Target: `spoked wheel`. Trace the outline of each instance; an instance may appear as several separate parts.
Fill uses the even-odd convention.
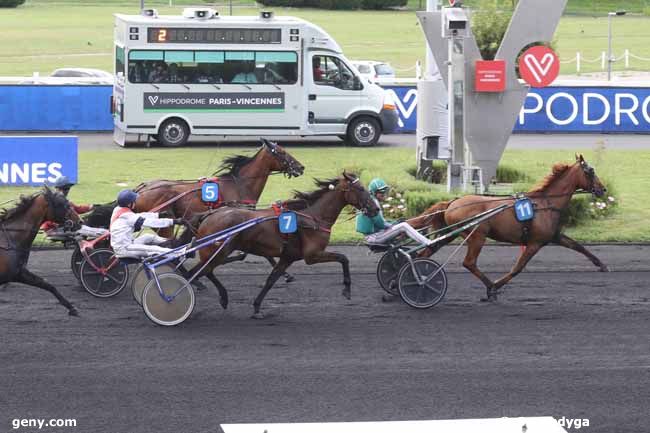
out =
[[[145,270],[144,265],[139,265],[134,274],[131,285],[132,293],[135,300],[139,305],[142,305],[142,299],[144,290],[149,281],[153,281],[153,275],[149,275]],[[172,273],[175,271],[175,267],[169,264],[165,264],[155,268],[155,272],[158,274],[167,273]]]
[[[192,287],[184,277],[174,273],[158,274],[158,281],[160,285],[160,290],[155,280],[151,280],[145,287],[142,299],[143,308],[148,318],[157,324],[165,326],[173,326],[181,323],[189,317],[195,305],[195,297]]]
[[[81,266],[85,258],[82,254],[78,245],[76,245],[72,253],[70,265],[71,265],[71,269],[76,279],[80,281],[80,272]]]
[[[432,307],[441,301],[445,295],[447,290],[447,278],[444,269],[436,262],[430,259],[424,258],[418,258],[413,260],[413,267],[407,262],[402,268],[399,274],[398,281],[399,294],[405,303],[415,308],[424,309]],[[414,267],[418,275],[414,275]]]
[[[381,258],[377,266],[377,278],[380,285],[389,294],[397,296],[399,292],[397,285],[397,281],[399,273],[404,264],[408,262],[407,258],[397,250],[388,250]]]
[[[102,298],[108,298],[116,295],[126,286],[128,279],[128,268],[126,264],[121,263],[111,249],[97,249],[89,255],[87,259],[83,261],[80,271],[80,277],[82,285],[91,295]]]

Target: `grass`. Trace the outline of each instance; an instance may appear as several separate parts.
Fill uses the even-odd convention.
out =
[[[122,0],[86,0],[73,2],[69,0],[30,0],[18,9],[0,9],[0,24],[4,41],[0,46],[0,76],[25,76],[37,71],[44,75],[60,67],[89,67],[112,71],[113,27],[113,13],[138,13],[138,2]],[[274,8],[276,14],[298,16],[320,25],[340,43],[348,59],[374,59],[388,61],[396,68],[399,76],[408,77],[414,76],[414,65],[417,60],[423,60],[425,52],[424,39],[413,11],[328,11],[308,9]],[[598,12],[599,18],[583,16],[566,16],[562,18],[556,36],[558,50],[562,59],[572,59],[579,50],[585,59],[594,59],[607,49],[607,18]],[[650,35],[646,30],[650,19],[634,15],[614,18],[614,53],[619,57],[627,47],[636,56],[650,58]],[[234,13],[238,15],[257,14],[259,10],[251,2],[235,1]],[[179,13],[180,7],[166,8],[167,1],[147,0],[146,5],[157,7],[161,13]],[[632,60],[631,69],[643,70],[650,67],[650,62]],[[583,63],[583,72],[600,71],[600,63]],[[562,64],[562,74],[575,74],[575,63]],[[173,0],[175,5],[194,3],[202,4],[199,0]],[[220,2],[218,8],[223,15],[228,13],[227,3]],[[614,70],[623,70],[624,64],[620,62],[614,65]],[[590,1],[584,1],[581,10],[585,11]]]
[[[71,200],[80,203],[101,203],[113,200],[117,192],[127,186],[134,186],[144,180],[159,178],[180,179],[196,178],[211,174],[226,155],[251,152],[250,149],[195,149],[117,149],[109,151],[82,151],[79,156],[80,182],[71,192]],[[341,173],[344,168],[359,173],[366,185],[372,177],[381,176],[398,189],[417,196],[441,196],[440,187],[415,180],[408,172],[414,165],[412,148],[385,148],[372,151],[341,147],[331,147],[326,150],[304,147],[293,147],[288,150],[306,166],[306,175],[296,179],[286,179],[281,176],[273,176],[268,183],[259,203],[266,205],[277,199],[289,198],[293,189],[312,190],[311,177],[330,177]],[[650,193],[647,188],[647,174],[645,168],[650,166],[650,151],[621,151],[607,150],[598,152],[586,152],[584,157],[595,166],[599,176],[614,182],[619,207],[614,214],[605,219],[592,220],[567,230],[567,234],[582,241],[620,241],[629,242],[650,241],[650,232],[647,228],[647,222],[650,218]],[[504,166],[514,167],[528,175],[531,179],[538,180],[550,172],[551,165],[558,161],[573,161],[574,151],[534,151],[512,150],[506,151],[502,162]],[[354,221],[344,212],[334,228],[333,241],[353,241],[361,239],[354,231]],[[33,188],[0,187],[0,202],[16,197],[21,193],[34,192]]]

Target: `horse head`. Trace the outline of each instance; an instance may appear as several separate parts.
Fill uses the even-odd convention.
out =
[[[344,171],[340,179],[336,188],[341,190],[345,193],[344,197],[346,202],[361,211],[366,215],[370,217],[376,216],[379,212],[379,208],[369,192],[364,187],[357,176],[353,174]]]
[[[596,174],[594,168],[589,165],[584,159],[583,154],[576,154],[576,164],[580,169],[580,173],[578,179],[578,187],[590,192],[597,197],[601,197],[605,194],[607,190]]]
[[[272,171],[284,173],[287,177],[298,177],[304,173],[304,167],[300,162],[287,152],[278,144],[262,138],[261,140],[263,148],[273,157],[273,163],[271,167]]]
[[[64,224],[67,230],[74,231],[81,227],[81,220],[79,216],[71,207],[69,202],[65,196],[62,193],[54,191],[46,185],[44,187],[43,196],[47,204],[46,220],[53,221],[57,223]]]

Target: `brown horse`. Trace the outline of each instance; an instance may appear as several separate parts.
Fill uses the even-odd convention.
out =
[[[594,169],[587,164],[582,155],[576,155],[576,163],[571,165],[559,163],[553,166],[552,173],[547,176],[535,187],[525,195],[534,203],[535,217],[530,223],[521,223],[515,218],[514,198],[500,199],[487,196],[468,195],[448,202],[440,202],[427,209],[424,214],[409,221],[416,228],[430,227],[435,230],[451,225],[506,203],[513,206],[477,226],[476,232],[467,231],[461,234],[467,239],[468,250],[463,263],[464,267],[481,280],[487,289],[487,301],[496,301],[499,290],[515,276],[520,273],[532,257],[545,245],[549,243],[557,244],[585,255],[602,271],[607,272],[608,268],[595,256],[574,240],[561,233],[560,214],[568,205],[573,194],[579,189],[590,192],[594,195],[600,197],[607,191],[595,173]],[[510,272],[494,282],[479,270],[476,261],[487,238],[514,244],[521,244],[525,247]],[[421,251],[421,256],[431,256],[442,244]]]
[[[349,300],[351,283],[349,267],[349,261],[345,255],[326,251],[330,238],[331,228],[346,205],[351,205],[373,217],[379,210],[368,192],[361,184],[358,178],[352,174],[344,173],[339,178],[324,180],[315,180],[318,190],[307,193],[296,192],[295,199],[285,204],[288,208],[295,211],[298,219],[298,230],[295,234],[284,235],[280,233],[277,218],[262,222],[235,236],[208,264],[202,272],[213,282],[219,291],[224,309],[227,304],[227,292],[212,272],[215,267],[225,262],[231,252],[237,250],[265,257],[278,257],[279,261],[270,274],[262,290],[254,301],[254,318],[263,318],[260,308],[262,301],[275,282],[293,262],[303,259],[309,265],[328,262],[338,262],[343,266],[344,284],[343,295]],[[257,217],[271,217],[277,214],[276,209],[254,210],[225,207],[202,216],[198,230],[198,237],[204,237]],[[200,249],[200,262],[195,268],[194,272],[207,262],[220,245]]]
[[[66,197],[45,187],[43,192],[30,196],[22,196],[17,206],[13,208],[0,213],[0,284],[11,282],[17,282],[47,290],[55,296],[61,304],[67,308],[70,315],[77,316],[78,312],[74,306],[53,286],[40,277],[30,272],[26,267],[29,257],[32,244],[38,232],[40,225],[46,220],[64,224],[72,230],[79,227],[80,220],[77,214],[72,210]]]
[[[262,146],[253,157],[239,155],[226,159],[214,175],[219,177],[215,180],[219,185],[220,204],[246,204],[255,205],[262,193],[269,176],[274,172],[283,173],[289,177],[296,177],[302,175],[305,167],[280,146],[262,138]],[[209,207],[201,199],[201,181],[183,181],[155,180],[139,185],[135,190],[139,195],[135,205],[135,212],[149,211],[184,193],[189,193],[159,211],[166,211],[176,218],[189,218],[196,213],[207,211]]]

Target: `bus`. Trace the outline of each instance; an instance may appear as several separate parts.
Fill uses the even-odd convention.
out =
[[[361,78],[358,72],[344,56],[340,47],[325,31],[310,22],[292,17],[276,17],[270,12],[261,12],[259,16],[219,16],[218,12],[209,8],[186,8],[181,16],[159,16],[155,10],[143,10],[141,15],[115,15],[115,78],[111,107],[115,125],[114,141],[124,147],[127,134],[147,135],[165,146],[183,146],[191,135],[245,136],[337,136],[356,146],[374,146],[381,135],[397,128],[398,116],[394,103],[382,88]]]

